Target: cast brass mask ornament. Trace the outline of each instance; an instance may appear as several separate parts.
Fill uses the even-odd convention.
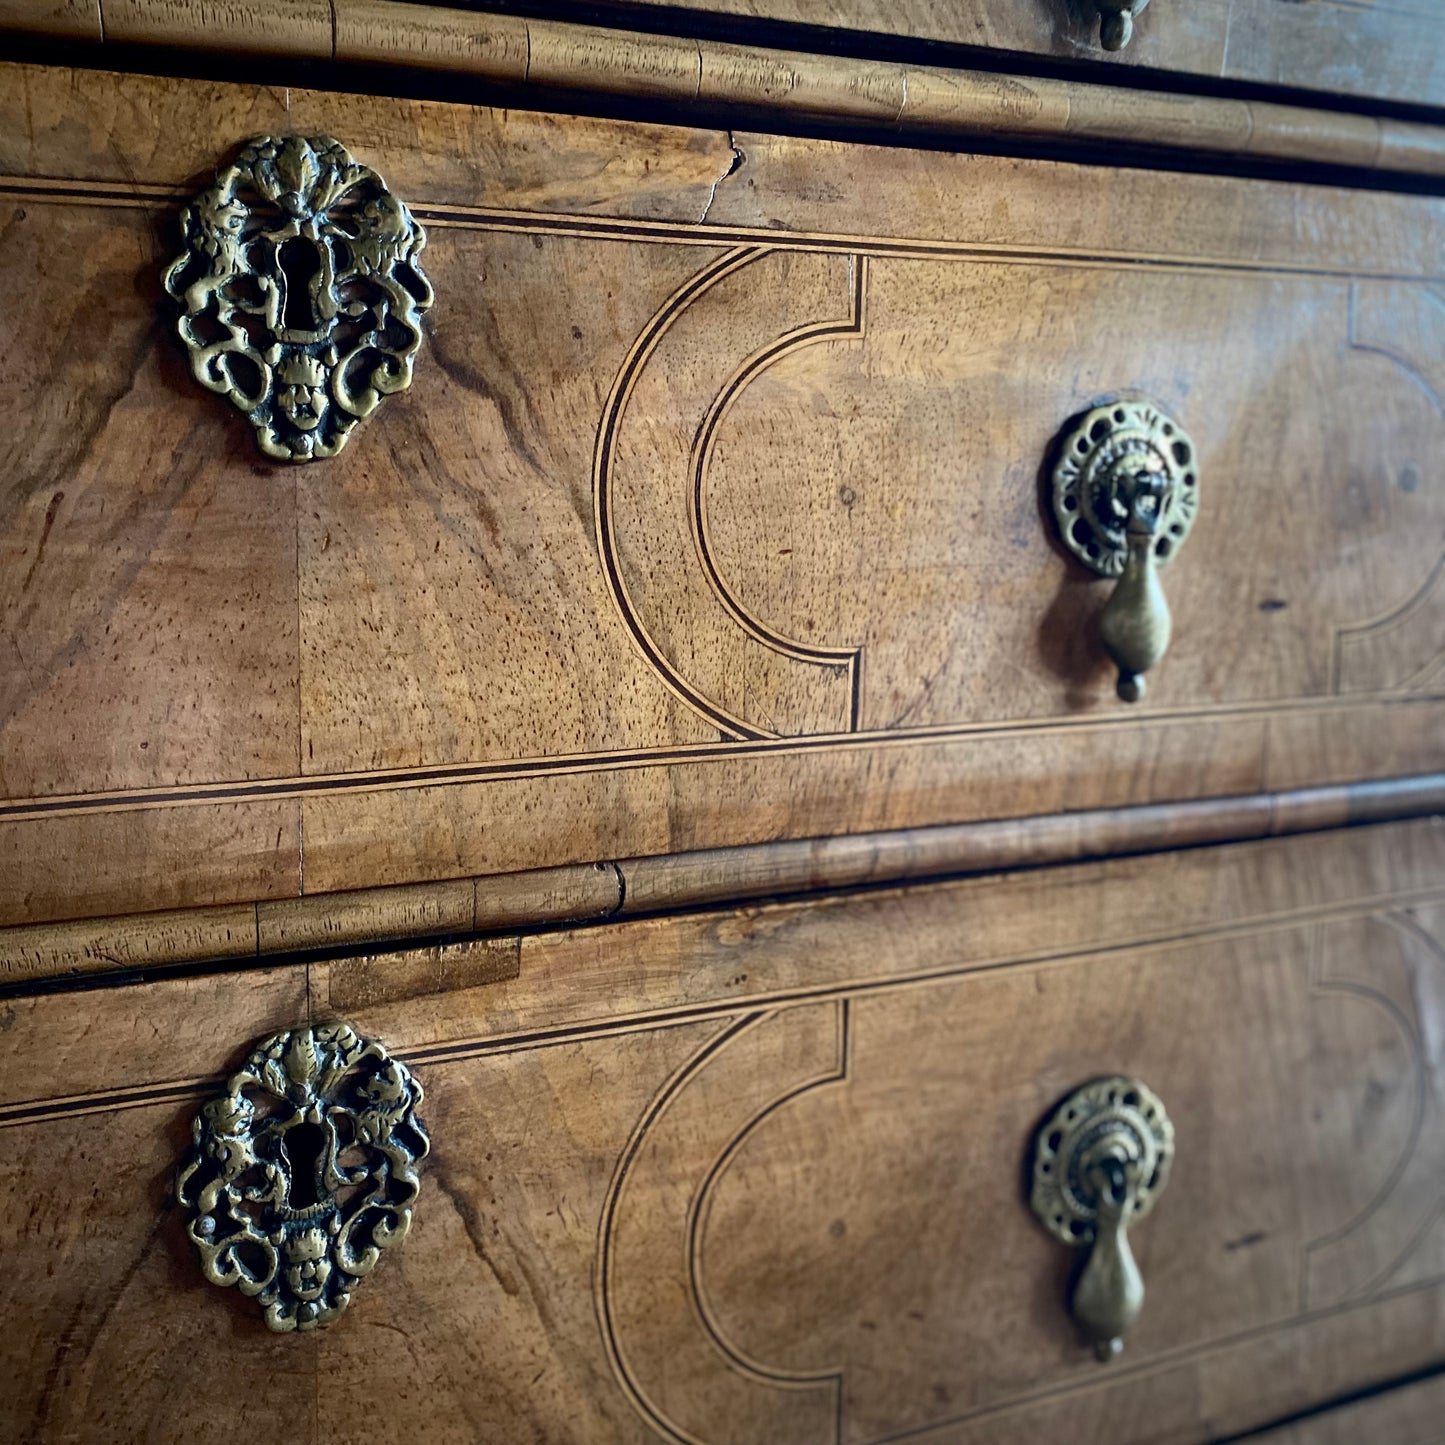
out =
[[[421,339],[421,316],[432,304],[433,292],[418,263],[426,233],[375,171],[358,163],[331,137],[254,138],[181,213],[186,250],[165,270],[164,286],[184,307],[177,326],[201,385],[228,398],[252,422],[262,452],[275,459],[305,461],[336,455],[357,421],[371,413],[386,395],[409,388]]]
[[[1073,1289],[1070,1308],[1080,1331],[1101,1361],[1109,1361],[1123,1349],[1124,1336],[1142,1311],[1144,1282],[1129,1245],[1128,1229],[1147,1214],[1166,1185],[1174,1153],[1174,1130],[1160,1099],[1138,1080],[1121,1075],[1094,1080],[1069,1094],[1038,1131],[1033,1144],[1031,1206],[1042,1225],[1065,1245],[1088,1248],[1088,1257]]]
[[[1097,575],[1119,580],[1099,619],[1100,638],[1119,671],[1117,690],[1122,701],[1136,702],[1146,694],[1145,673],[1162,659],[1171,638],[1172,620],[1157,570],[1177,553],[1192,527],[1199,503],[1199,474],[1195,446],[1183,429],[1159,408],[1142,401],[1119,401],[1093,408],[1068,429],[1057,443],[1052,479],[1052,506],[1063,544]]]
[[[187,1212],[187,1233],[198,1250],[206,1279],[257,1298],[273,1332],[306,1331],[328,1323],[343,1312],[357,1283],[374,1269],[383,1251],[406,1237],[419,1187],[417,1165],[429,1151],[429,1137],[415,1113],[424,1091],[406,1067],[344,1023],[277,1033],[255,1048],[221,1095],[205,1103],[192,1125],[193,1147],[177,1175],[176,1196]]]

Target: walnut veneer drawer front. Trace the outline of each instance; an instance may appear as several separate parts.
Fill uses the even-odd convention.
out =
[[[376,99],[10,67],[0,88],[0,319],[7,467],[0,614],[14,657],[1,674],[0,923],[265,899],[746,842],[1394,776],[1437,766],[1442,732],[1445,320],[1439,199],[917,152]],[[245,419],[191,377],[161,275],[182,250],[179,211],[252,136],[335,136],[409,205],[428,236],[420,261],[434,291],[411,390],[387,397],[336,456],[299,466],[265,457]],[[1061,546],[1046,490],[1051,455],[1072,417],[1114,396],[1158,406],[1191,438],[1199,506],[1188,542],[1162,572],[1175,634],[1141,704],[1121,704],[1094,628],[1110,589]]]
[[[1435,1089],[1445,958],[1445,827],[1424,821],[1265,843],[460,946],[9,1002],[0,1095],[6,1436],[32,1440],[290,1439],[831,1445],[886,1441],[1197,1440],[1244,1429],[1439,1361],[1445,1349],[1445,1225],[1440,1208],[1445,1127]],[[203,1282],[182,1211],[165,1207],[197,1108],[258,1035],[339,1015],[405,1059],[427,1092],[419,1111],[432,1138],[410,1234],[361,1281],[344,1315],[323,1331],[270,1334],[256,1302]],[[1151,1214],[1129,1230],[1147,1295],[1121,1356],[1101,1367],[1077,1338],[1065,1308],[1070,1256],[1032,1217],[1020,1183],[1031,1138],[1059,1099],[1083,1080],[1122,1071],[1148,1083],[1175,1123],[1173,1171]],[[461,971],[486,953],[497,983],[435,992],[439,956]]]

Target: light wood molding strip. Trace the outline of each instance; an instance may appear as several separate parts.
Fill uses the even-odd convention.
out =
[[[1445,127],[1378,117],[1237,99],[1197,96],[727,44],[500,14],[364,0],[0,0],[0,31],[48,38],[403,67],[463,75],[510,86],[532,86],[723,107],[944,138],[989,136],[1173,149],[1286,162],[1305,162],[1394,173],[1445,176]]]
[[[0,929],[0,986],[10,990],[60,978],[203,963],[233,962],[319,951],[376,949],[429,937],[474,935],[600,921],[775,897],[1086,861],[1190,846],[1255,840],[1368,823],[1395,821],[1445,811],[1445,773],[1236,797],[818,838],[613,861],[248,904]]]

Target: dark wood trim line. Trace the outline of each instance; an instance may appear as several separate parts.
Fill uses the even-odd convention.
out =
[[[95,0],[43,6],[0,0],[0,33],[112,47],[148,47],[449,74],[507,87],[641,99],[660,105],[743,111],[764,121],[842,124],[931,139],[1001,137],[1044,145],[1066,142],[1163,150],[1421,176],[1445,176],[1445,127],[1396,118],[1223,96],[1195,95],[836,54],[822,54],[427,5],[399,5],[383,0],[261,0],[224,4],[208,0]]]
[[[1432,1365],[1340,1394],[1277,1418],[1268,1423],[1224,1436],[1214,1436],[1209,1445],[1242,1445],[1255,1440],[1262,1445],[1269,1445],[1270,1437],[1275,1437],[1275,1445],[1287,1445],[1276,1433],[1337,1411],[1422,1385],[1445,1375],[1445,1362],[1438,1362]],[[1291,1440],[1303,1438],[1290,1433]]]
[[[13,993],[69,981],[191,965],[241,965],[247,962],[396,949],[426,939],[467,937],[606,921],[784,897],[1104,859],[1179,848],[1247,841],[1445,813],[1445,772],[1394,779],[1222,798],[775,842],[660,856],[582,863],[524,872],[188,910],[0,928],[0,990]]]

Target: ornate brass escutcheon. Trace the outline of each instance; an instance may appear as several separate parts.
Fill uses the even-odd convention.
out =
[[[1171,636],[1171,617],[1157,571],[1180,549],[1192,525],[1198,505],[1199,479],[1194,444],[1180,426],[1158,408],[1140,401],[1119,401],[1090,410],[1060,438],[1052,479],[1052,504],[1063,542],[1092,571],[1119,581],[1100,618],[1100,637],[1119,671],[1117,691],[1123,701],[1136,702],[1145,694],[1144,674],[1162,658]]]
[[[386,395],[408,388],[421,338],[421,315],[432,305],[432,290],[418,263],[426,233],[375,171],[358,163],[331,137],[257,137],[181,212],[185,249],[165,271],[165,287],[184,307],[177,324],[197,379],[248,415],[263,453],[282,460],[304,461],[336,455],[358,420],[368,415]]]
[[[1104,49],[1116,52],[1128,45],[1133,36],[1134,20],[1149,4],[1149,0],[1095,0],[1100,17],[1100,42]]]
[[[1071,1309],[1078,1326],[1101,1360],[1107,1361],[1122,1350],[1124,1336],[1140,1314],[1144,1295],[1143,1280],[1128,1243],[1128,1228],[1147,1213],[1165,1186],[1173,1154],[1173,1128],[1159,1099],[1141,1083],[1126,1076],[1098,1078],[1068,1096],[1038,1132],[1033,1145],[1031,1207],[1045,1227],[1067,1245],[1088,1247],[1089,1253],[1073,1292]]]
[[[375,1267],[383,1250],[402,1241],[409,1229],[419,1186],[417,1164],[429,1151],[429,1139],[415,1112],[424,1092],[407,1068],[376,1042],[364,1040],[347,1024],[330,1024],[279,1033],[261,1042],[227,1083],[226,1092],[206,1102],[192,1124],[193,1145],[178,1174],[176,1191],[207,1280],[258,1298],[273,1331],[310,1330],[334,1319],[345,1309],[355,1284]]]

